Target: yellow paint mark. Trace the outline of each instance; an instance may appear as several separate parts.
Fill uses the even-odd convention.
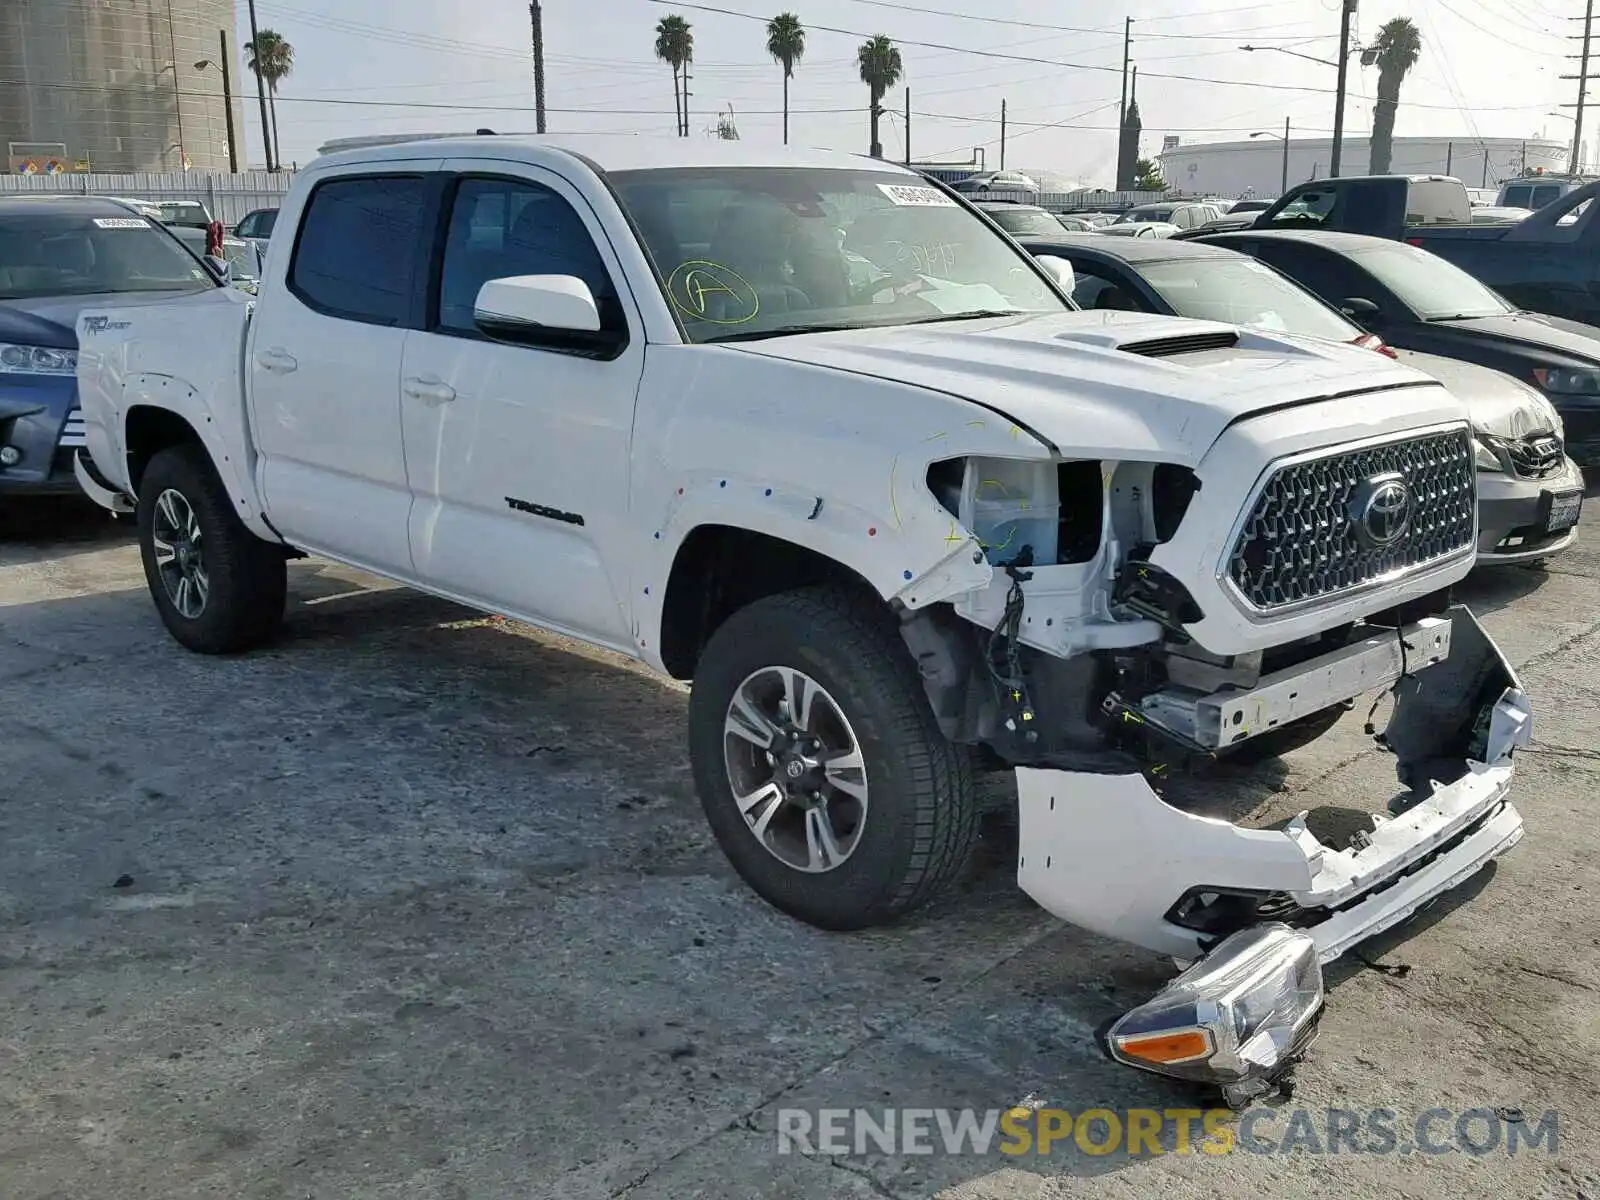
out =
[[[966,423],[967,428],[986,428],[986,422],[982,420],[973,420]]]
[[[760,312],[759,296],[749,282],[729,267],[706,260],[689,260],[679,264],[669,277],[667,290],[675,308],[689,319],[720,325],[743,324],[755,318]],[[716,295],[726,295],[736,306],[733,317],[714,318],[707,314],[708,299]]]
[[[926,443],[942,439],[947,438],[948,434],[944,432],[941,432],[924,439]]]
[[[1009,430],[1010,436],[1014,439],[1019,439],[1021,434],[1021,430],[1019,425],[1012,423]]]
[[[956,523],[952,521],[950,533],[944,539],[947,544],[960,544],[966,540],[965,536],[959,529]]]
[[[898,460],[897,456],[891,460],[890,478],[889,483],[891,509],[896,528],[899,529],[903,527],[900,515],[897,508],[895,478]]]

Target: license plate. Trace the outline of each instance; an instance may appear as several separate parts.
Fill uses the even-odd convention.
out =
[[[1583,495],[1581,491],[1550,495],[1546,531],[1552,533],[1566,529],[1576,524],[1580,517]]]

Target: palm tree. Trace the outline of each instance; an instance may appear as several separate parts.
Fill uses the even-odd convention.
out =
[[[268,88],[270,105],[272,152],[268,157],[281,163],[281,150],[278,136],[275,102],[278,83],[292,73],[294,62],[294,48],[276,31],[264,28],[258,30],[255,39],[245,42],[246,67],[258,75]]]
[[[869,87],[870,99],[871,157],[883,158],[882,146],[879,137],[879,126],[882,109],[881,101],[884,95],[902,76],[903,64],[900,52],[887,35],[877,35],[864,42],[857,53],[861,81]]]
[[[783,68],[783,143],[788,145],[788,84],[794,73],[794,67],[803,57],[805,46],[805,31],[798,17],[790,12],[783,12],[768,21],[766,48],[768,52]]]
[[[1373,58],[1380,69],[1370,148],[1369,173],[1376,175],[1387,174],[1391,168],[1393,134],[1401,85],[1405,77],[1420,59],[1421,39],[1417,26],[1409,18],[1397,17],[1382,25],[1373,46]]]
[[[655,56],[672,67],[674,81],[674,96],[678,136],[687,136],[687,102],[686,87],[680,87],[680,77],[684,75],[686,66],[692,58],[693,37],[689,23],[681,16],[674,14],[661,18],[656,27]]]

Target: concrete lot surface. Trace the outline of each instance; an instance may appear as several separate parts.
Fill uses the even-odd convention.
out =
[[[618,661],[316,561],[292,564],[292,607],[281,643],[243,659],[202,659],[178,649],[156,621],[128,530],[91,511],[11,507],[0,530],[0,1200],[217,1197],[302,1199],[909,1197],[1600,1197],[1600,828],[1600,529],[1545,573],[1511,569],[1475,575],[1464,594],[1523,674],[1537,712],[1536,749],[1519,757],[1517,795],[1529,832],[1510,857],[1419,918],[1333,970],[1328,1014],[1292,1102],[1311,1111],[1395,1109],[1402,1134],[1427,1109],[1560,1112],[1559,1146],[1505,1154],[1090,1154],[1070,1141],[1037,1155],[779,1155],[780,1109],[1191,1107],[1188,1092],[1102,1061],[1092,1043],[1096,1025],[1151,993],[1171,972],[1160,960],[1056,924],[1016,890],[1005,828],[993,829],[959,897],[897,928],[864,935],[825,935],[777,915],[741,886],[712,842],[688,782],[683,691]],[[1330,737],[1259,776],[1218,779],[1228,807],[1262,820],[1304,809],[1377,808],[1395,791],[1392,764],[1361,735],[1365,704]]]

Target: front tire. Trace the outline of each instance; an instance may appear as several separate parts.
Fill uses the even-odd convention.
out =
[[[819,928],[850,931],[892,922],[927,901],[961,869],[972,852],[980,810],[967,752],[944,739],[932,715],[918,673],[890,614],[870,600],[835,588],[814,588],[766,597],[733,614],[713,635],[700,660],[690,699],[690,749],[697,790],[717,841],[740,876],[775,908]]]
[[[136,515],[140,548],[147,582],[161,619],[175,640],[194,652],[227,655],[250,649],[269,640],[281,621],[286,599],[286,560],[283,549],[257,538],[241,523],[204,448],[191,444],[171,447],[155,454],[141,477]]]

